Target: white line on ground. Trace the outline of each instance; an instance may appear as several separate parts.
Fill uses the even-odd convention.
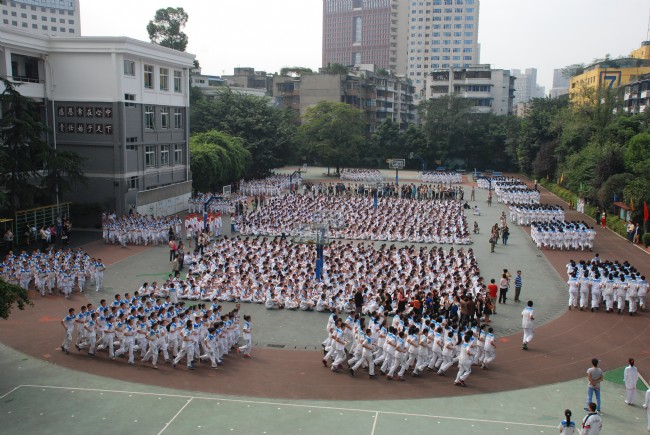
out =
[[[350,408],[327,406],[299,404],[292,403],[250,400],[215,397],[195,396],[159,393],[101,389],[38,385],[21,385],[17,388],[23,387],[28,388],[39,388],[96,392],[123,394],[130,394],[146,396],[181,398],[192,400],[219,401],[225,402],[288,407],[341,411],[369,413],[378,415],[381,414],[401,416],[442,419],[458,421],[514,425],[531,427],[550,428],[556,428],[556,426],[529,423],[495,420],[491,420],[434,415],[411,413],[406,413],[366,409]]]
[[[373,424],[371,432],[371,435],[374,435],[376,427],[379,414],[379,412],[375,412]]]
[[[19,385],[8,392],[1,396],[0,395],[0,399],[2,399],[6,397],[21,387],[21,385]]]
[[[180,409],[172,418],[169,422],[167,422],[160,432],[159,431],[158,435],[161,435],[181,413],[188,405],[192,402],[193,398],[190,398]]]
[[[650,389],[650,385],[646,379],[639,373],[639,377],[646,387],[646,388]]]

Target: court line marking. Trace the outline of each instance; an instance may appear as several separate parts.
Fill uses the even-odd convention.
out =
[[[191,397],[180,409],[172,418],[170,421],[165,424],[165,425],[157,435],[161,435],[173,422],[184,410],[192,401],[194,399]]]
[[[371,432],[371,435],[374,435],[375,433],[377,422],[379,414],[379,412],[375,412],[373,424]]]
[[[261,401],[215,397],[196,396],[162,393],[153,393],[133,391],[103,389],[85,388],[78,388],[57,386],[37,385],[24,384],[17,387],[68,390],[122,394],[126,394],[161,397],[178,398],[197,400],[213,401],[250,404],[312,409],[366,413],[379,415],[381,414],[390,415],[415,417],[484,423],[515,425],[528,427],[555,428],[557,426],[529,423],[482,419],[412,413],[407,413],[392,411],[386,411],[367,409],[336,407],[332,406],[312,405],[265,401]]]
[[[639,373],[639,377],[644,384],[645,384],[646,388],[650,389],[650,385],[646,379]]]
[[[0,396],[0,399],[3,399],[8,396],[15,391],[22,387],[22,385],[20,385],[5,393],[4,395]]]

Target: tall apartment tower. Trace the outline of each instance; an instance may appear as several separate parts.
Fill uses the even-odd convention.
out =
[[[408,12],[408,0],[323,0],[323,35],[322,60],[323,66],[334,63],[345,65],[373,64],[399,74],[405,74],[405,33],[398,34],[406,21]]]
[[[537,84],[537,68],[528,68],[523,71],[516,69],[511,69],[511,74],[516,77],[514,103],[515,105],[524,104],[535,98],[543,98],[545,93],[545,88]]]
[[[3,28],[8,28],[25,31],[30,33],[51,36],[81,36],[80,15],[80,9],[79,0],[0,0],[0,18]]]
[[[463,69],[480,63],[480,48],[478,42],[480,0],[410,0],[409,4],[407,62],[408,60],[407,74],[416,87],[416,95],[426,93],[422,90],[427,86],[427,78],[432,71],[443,69]]]

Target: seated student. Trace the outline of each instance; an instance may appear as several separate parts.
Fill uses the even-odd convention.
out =
[[[314,301],[308,298],[307,293],[304,289],[301,294],[299,308],[300,306],[300,310],[305,311],[313,311],[315,305]]]
[[[480,231],[478,223],[475,220],[473,230],[474,234],[479,234]]]
[[[482,215],[481,214],[480,209],[478,206],[478,205],[475,205],[473,209],[473,215],[478,216]]]
[[[319,312],[324,312],[329,310],[329,306],[326,295],[327,294],[323,293],[316,303],[316,311]]]
[[[279,309],[278,298],[274,295],[273,291],[269,291],[266,298],[265,303],[265,307],[268,309]]]

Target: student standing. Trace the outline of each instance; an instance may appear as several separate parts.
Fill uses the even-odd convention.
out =
[[[533,301],[528,301],[527,306],[522,312],[521,317],[522,315],[523,341],[522,350],[528,350],[528,343],[533,340],[534,332],[534,320]]]
[[[515,292],[514,301],[517,302],[521,302],[519,298],[520,298],[520,296],[522,285],[522,274],[521,270],[518,270],[515,279]]]
[[[598,367],[599,361],[597,358],[593,358],[591,362],[592,362],[592,367],[587,370],[588,386],[588,391],[587,404],[584,411],[589,411],[589,405],[592,404],[592,398],[595,393],[596,396],[597,408],[594,409],[600,412],[601,410],[601,402],[600,385],[603,379],[603,371]]]
[[[643,406],[648,417],[648,432],[650,432],[650,390],[645,391],[645,402]]]
[[[624,381],[626,389],[626,396],[625,403],[628,405],[633,405],[636,399],[637,391],[637,384],[639,377],[638,371],[635,365],[635,362],[633,358],[628,359],[629,364],[624,370]]]
[[[571,421],[572,412],[568,409],[564,410],[565,420],[561,421],[558,427],[561,435],[574,435],[576,426],[574,421]]]
[[[582,435],[599,435],[602,428],[602,421],[596,410],[596,404],[592,402],[593,403],[589,403],[587,408],[588,414],[583,418],[582,423]]]
[[[65,331],[64,336],[63,342],[61,346],[61,350],[67,354],[69,353],[69,348],[72,341],[72,337],[74,329],[75,321],[75,311],[74,307],[69,309],[69,314],[62,319],[61,324]]]

